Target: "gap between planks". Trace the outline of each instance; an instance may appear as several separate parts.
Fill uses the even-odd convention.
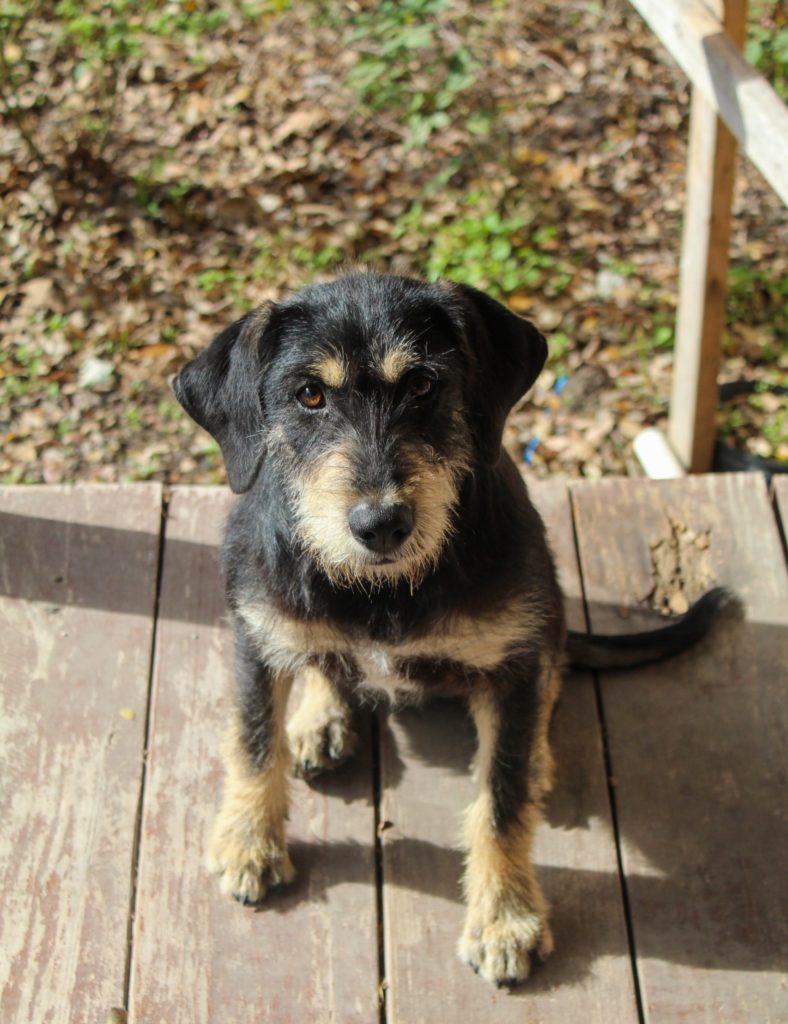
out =
[[[156,568],[155,591],[148,668],[146,700],[139,796],[136,814],[133,844],[127,929],[127,946],[123,988],[123,1008],[126,1012],[129,1006],[133,949],[133,936],[138,890],[138,876],[143,814],[147,776],[147,764],[150,739],[151,713],[151,704],[159,619],[166,525],[169,506],[169,491],[162,488]]]

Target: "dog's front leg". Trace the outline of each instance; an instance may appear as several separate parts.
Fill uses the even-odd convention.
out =
[[[557,694],[559,673],[543,665],[537,657],[524,656],[506,664],[498,676],[474,693],[470,702],[478,735],[479,792],[466,817],[467,866],[465,884],[468,907],[466,921],[458,949],[461,958],[486,979],[498,985],[520,981],[529,975],[531,953],[543,958],[552,950],[553,941],[547,919],[547,904],[538,884],[531,860],[532,841],[542,797],[549,789],[552,777],[552,764],[547,735],[551,710]]]
[[[290,766],[290,755],[285,732],[285,713],[292,677],[275,674],[262,662],[239,627],[236,634],[237,709],[224,743],[225,785],[222,805],[215,824],[208,854],[208,868],[219,875],[221,889],[246,905],[261,901],[269,887],[290,882],[294,876],[294,870],[286,849],[285,828],[288,805],[287,783]]]
[[[310,665],[303,671],[304,693],[301,703],[288,724],[287,730],[293,757],[295,775],[309,780],[324,771],[338,766],[353,754],[358,738],[352,725],[353,713],[346,697],[332,679],[318,665]]]

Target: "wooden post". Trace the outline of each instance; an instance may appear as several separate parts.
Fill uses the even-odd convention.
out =
[[[668,430],[669,440],[680,461],[691,472],[704,472],[711,468],[714,442],[717,401],[717,380],[725,315],[731,206],[735,164],[736,141],[711,104],[697,89],[692,89],[686,203],[680,269],[680,280],[673,382]],[[738,47],[743,45],[746,26],[747,0],[726,0],[720,15],[726,30]]]

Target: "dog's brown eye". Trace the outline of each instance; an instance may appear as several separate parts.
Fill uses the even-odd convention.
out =
[[[408,382],[408,393],[412,396],[418,398],[423,398],[427,396],[434,390],[435,382],[432,378],[424,374],[417,374],[410,378]]]
[[[321,408],[325,405],[325,397],[323,391],[318,387],[314,385],[307,385],[297,393],[297,399],[306,409],[315,410]]]

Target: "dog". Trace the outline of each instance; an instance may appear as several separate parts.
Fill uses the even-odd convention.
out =
[[[725,596],[711,591],[678,622],[651,634],[609,638],[567,635],[560,588],[542,521],[531,503],[521,475],[501,447],[506,414],[538,377],[547,357],[547,341],[534,325],[471,286],[355,271],[249,313],[218,335],[172,384],[182,407],[220,444],[231,489],[241,495],[230,516],[222,551],[223,577],[235,635],[237,703],[224,751],[226,785],[208,854],[223,891],[245,904],[257,904],[270,888],[293,880],[285,836],[290,771],[307,778],[345,761],[354,751],[353,702],[358,691],[385,694],[397,703],[452,693],[468,702],[478,737],[478,795],[465,816],[467,914],[458,953],[479,975],[500,986],[527,978],[533,956],[543,960],[553,949],[548,910],[531,861],[532,836],[554,773],[547,732],[566,660],[592,667],[634,664],[680,651],[706,632]],[[292,682],[299,674],[305,681],[303,701],[286,726],[286,706]]]

